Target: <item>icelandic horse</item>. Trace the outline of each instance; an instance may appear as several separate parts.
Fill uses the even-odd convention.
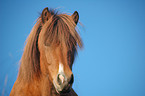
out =
[[[51,10],[47,8],[45,8],[42,12],[41,16],[38,18],[36,23],[32,29],[26,41],[27,42],[25,46],[23,54],[21,59],[19,71],[18,76],[11,91],[10,96],[77,96],[77,95],[72,88],[73,80],[74,82],[74,77],[72,71],[72,67],[75,56],[78,46],[81,48],[82,46],[82,41],[78,33],[77,34],[76,26],[78,22],[79,16],[78,12],[76,10],[71,16],[66,14],[59,14],[53,10]]]

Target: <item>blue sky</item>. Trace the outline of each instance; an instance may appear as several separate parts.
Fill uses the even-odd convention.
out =
[[[84,43],[84,47],[83,50],[79,50],[78,55],[76,58],[73,68],[73,72],[75,77],[75,81],[73,87],[79,96],[145,96],[145,32],[145,0],[0,0],[0,55],[0,94],[1,96],[4,92],[4,96],[8,96],[17,77],[18,70],[19,66],[19,61],[23,53],[24,43],[32,28],[36,19],[40,16],[41,11],[46,7],[53,8],[58,8],[61,12],[72,13],[75,11],[79,11],[80,20],[84,27],[80,27],[80,34]]]

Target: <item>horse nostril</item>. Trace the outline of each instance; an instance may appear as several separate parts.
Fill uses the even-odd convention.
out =
[[[57,80],[57,81],[59,85],[63,84],[65,79],[63,75],[59,74],[58,73]]]
[[[70,78],[70,81],[67,83],[72,84],[74,82],[74,78],[73,73]]]
[[[66,85],[65,80],[65,76],[61,74],[58,74],[57,77],[57,81],[59,85],[63,85],[65,83]],[[70,78],[67,79],[69,85],[70,83],[70,85],[74,82],[74,78],[73,73],[70,77]]]

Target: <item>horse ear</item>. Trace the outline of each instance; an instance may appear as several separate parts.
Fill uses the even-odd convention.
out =
[[[42,17],[42,21],[44,24],[47,20],[48,22],[48,20],[51,16],[51,14],[48,10],[48,7],[46,7],[42,12],[41,19]]]
[[[77,24],[79,19],[79,15],[77,11],[75,11],[72,15],[72,17],[75,23]]]

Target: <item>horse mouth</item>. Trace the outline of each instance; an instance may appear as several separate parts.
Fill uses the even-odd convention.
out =
[[[60,84],[55,83],[55,81],[53,81],[54,86],[57,93],[60,94],[66,94],[70,92],[72,87],[72,85],[71,84],[67,84],[67,83],[63,86],[58,85]]]
[[[69,90],[64,90],[57,93],[61,94],[66,94],[70,92],[70,88]]]

